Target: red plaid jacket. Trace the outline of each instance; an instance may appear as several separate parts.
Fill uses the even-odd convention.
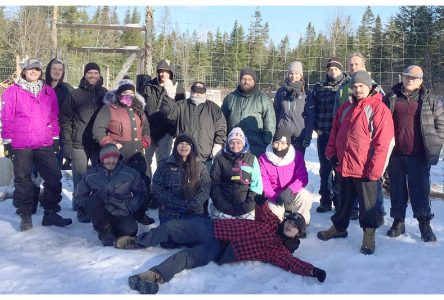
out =
[[[238,220],[228,219],[214,220],[214,232],[215,236],[218,240],[229,241],[233,247],[235,252],[235,261],[254,260],[270,263],[293,273],[306,276],[311,276],[313,268],[311,264],[303,261],[293,256],[291,252],[285,247],[277,232],[280,221],[270,210],[266,204],[264,205],[256,205],[255,214],[255,220]]]

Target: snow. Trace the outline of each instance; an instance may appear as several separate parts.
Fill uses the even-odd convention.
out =
[[[374,255],[366,256],[359,252],[363,233],[357,221],[351,221],[348,231],[349,238],[320,241],[316,236],[317,231],[326,229],[331,225],[330,217],[334,212],[319,214],[315,210],[319,203],[319,166],[316,149],[316,138],[312,143],[306,154],[307,167],[309,171],[309,183],[307,188],[313,195],[312,219],[306,239],[302,240],[300,247],[294,255],[327,271],[327,280],[320,284],[315,278],[298,276],[274,266],[258,262],[244,262],[220,266],[214,263],[177,274],[171,281],[160,286],[159,294],[352,294],[438,294],[444,292],[444,259],[444,201],[432,199],[432,210],[436,214],[431,224],[438,240],[435,244],[422,242],[416,219],[412,218],[411,207],[407,208],[406,233],[398,238],[390,238],[385,235],[393,220],[389,216],[390,200],[386,197],[384,202],[387,213],[384,225],[377,230],[376,249]],[[109,247],[103,247],[91,225],[77,222],[75,212],[71,210],[72,182],[68,171],[63,171],[63,194],[61,215],[74,219],[73,224],[63,228],[41,226],[43,211],[41,206],[33,217],[34,228],[26,232],[18,232],[20,218],[16,214],[10,198],[0,203],[0,294],[138,294],[127,286],[128,276],[144,271],[162,261],[178,250],[166,250],[159,247],[135,250],[120,250]],[[444,163],[442,159],[437,166],[432,167],[432,181],[442,192]],[[11,187],[1,187],[0,192],[11,196]],[[150,226],[139,225],[139,232],[149,230]],[[149,211],[158,224],[157,211]]]

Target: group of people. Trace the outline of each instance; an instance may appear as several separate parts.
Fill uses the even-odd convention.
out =
[[[204,81],[193,82],[188,99],[183,86],[177,81],[175,67],[167,59],[158,62],[155,79],[147,78],[137,86],[128,78],[123,79],[115,90],[104,89],[99,66],[93,62],[86,64],[78,88],[74,89],[63,82],[64,64],[60,59],[51,59],[43,81],[41,61],[32,58],[24,63],[20,79],[3,93],[1,115],[3,144],[14,165],[14,186],[13,203],[21,218],[20,231],[32,229],[33,193],[32,171],[37,170],[43,179],[44,190],[41,205],[45,209],[42,225],[66,226],[73,222],[60,216],[62,158],[71,161],[74,185],[73,204],[79,222],[91,222],[104,246],[129,249],[160,245],[165,248],[187,247],[148,271],[129,277],[129,286],[141,293],[157,293],[159,284],[170,280],[181,270],[205,265],[212,261],[223,263],[246,260],[258,260],[271,263],[296,274],[315,277],[323,283],[327,272],[293,256],[311,221],[312,194],[306,190],[308,175],[304,159],[306,147],[310,147],[313,131],[317,133],[317,146],[320,165],[320,204],[315,211],[322,213],[335,209],[330,229],[317,233],[318,239],[346,238],[350,219],[358,219],[363,232],[361,253],[372,254],[375,250],[375,231],[384,221],[382,178],[387,168],[390,181],[391,217],[395,219],[387,235],[397,237],[405,232],[404,220],[409,197],[424,242],[437,241],[429,222],[433,217],[429,200],[430,184],[430,166],[437,163],[444,140],[444,112],[442,100],[432,95],[423,83],[423,70],[418,66],[407,67],[402,74],[402,81],[385,94],[365,69],[365,58],[359,53],[353,53],[347,58],[351,74],[346,74],[340,58],[332,57],[326,63],[326,78],[309,89],[304,79],[302,63],[291,62],[284,82],[272,102],[260,89],[256,72],[250,68],[241,69],[237,88],[224,98],[221,108],[206,98],[207,87]],[[149,208],[158,208],[160,226],[138,235],[138,223],[149,225],[155,221],[147,215]],[[151,169],[154,155],[157,161],[155,173]]]

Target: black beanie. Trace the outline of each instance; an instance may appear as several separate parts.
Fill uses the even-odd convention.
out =
[[[352,85],[357,84],[355,83],[360,83],[364,84],[370,88],[368,89],[372,89],[372,80],[370,75],[367,71],[363,70],[362,70],[355,72],[352,76]]]
[[[273,137],[273,142],[280,141],[285,141],[289,146],[291,143],[291,134],[288,130],[281,128],[279,128],[276,132]]]
[[[181,134],[175,139],[174,146],[174,151],[178,151],[176,149],[178,144],[182,142],[185,142],[191,145],[191,151],[193,151],[193,153],[197,155],[197,152],[196,145],[192,137],[186,134]]]
[[[84,68],[84,76],[88,71],[93,70],[97,70],[99,73],[100,75],[100,69],[99,65],[94,62],[89,62],[91,63],[86,64]]]
[[[331,57],[328,61],[326,67],[327,69],[331,67],[336,67],[340,69],[342,73],[343,69],[343,65],[341,60],[337,57]]]
[[[239,80],[241,80],[244,75],[250,75],[254,80],[256,84],[257,82],[257,77],[256,73],[253,69],[249,68],[245,68],[240,71],[240,75]]]
[[[118,95],[120,95],[123,91],[128,90],[133,90],[131,91],[135,92],[135,86],[133,82],[129,79],[124,79],[119,82],[119,86],[116,93]]]

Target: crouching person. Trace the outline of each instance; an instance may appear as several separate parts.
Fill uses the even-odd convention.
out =
[[[83,207],[91,219],[94,228],[98,233],[98,237],[102,241],[104,246],[112,246],[116,237],[125,236],[136,236],[138,228],[136,220],[143,216],[145,209],[144,203],[147,196],[147,191],[146,186],[137,171],[125,165],[119,161],[120,155],[119,150],[115,144],[105,144],[100,151],[100,165],[93,168],[89,169],[78,185],[77,196],[76,200],[78,207]]]
[[[304,187],[308,184],[308,175],[304,160],[303,152],[295,149],[291,142],[291,133],[285,129],[278,129],[273,138],[272,143],[267,146],[266,151],[259,158],[260,171],[262,178],[264,194],[266,197],[270,198],[270,202],[284,208],[290,212],[297,212],[303,215],[305,220],[309,225],[311,218],[310,210],[312,205],[310,194]],[[271,207],[272,211],[276,213],[276,210]],[[276,214],[280,217],[280,213]]]
[[[276,215],[272,213],[266,203],[266,197],[256,196],[255,220],[225,219],[211,220],[207,218],[198,217],[191,219],[174,220],[135,237],[122,237],[116,241],[115,248],[128,249],[151,247],[167,241],[171,241],[188,247],[171,256],[160,264],[143,273],[137,274],[129,277],[129,286],[143,294],[152,294],[157,293],[159,288],[158,284],[170,281],[174,275],[184,270],[206,265],[213,260],[219,264],[243,261],[260,261],[273,264],[285,270],[299,275],[315,277],[322,283],[326,277],[326,272],[312,265],[293,256],[293,252],[299,247],[299,236],[304,232],[306,225],[303,216],[297,213],[290,214],[282,223]]]

